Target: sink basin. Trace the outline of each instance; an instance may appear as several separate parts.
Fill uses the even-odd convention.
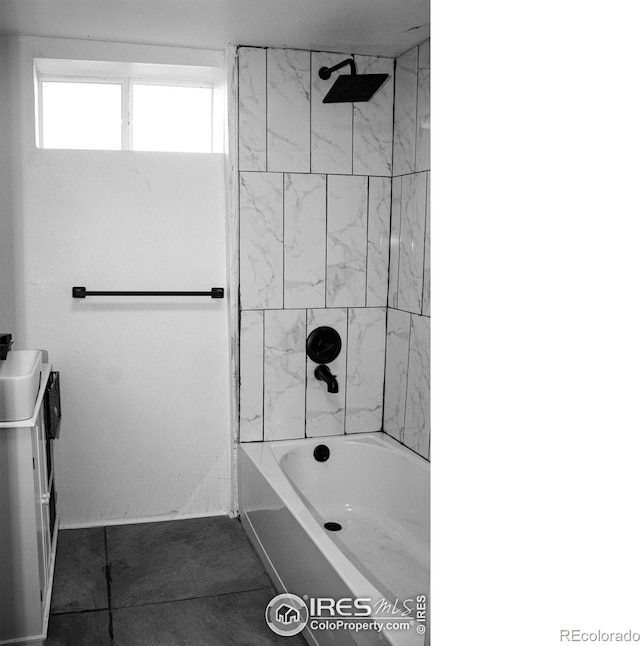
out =
[[[26,420],[32,417],[34,410],[39,387],[42,358],[42,352],[38,350],[18,350],[9,351],[5,360],[0,360],[0,422],[6,422]]]

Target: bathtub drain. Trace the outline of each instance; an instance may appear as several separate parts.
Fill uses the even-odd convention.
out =
[[[324,524],[324,526],[327,530],[334,531],[338,531],[342,529],[342,525],[336,522],[328,522]]]

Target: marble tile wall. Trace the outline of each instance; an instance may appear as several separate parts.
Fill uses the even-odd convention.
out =
[[[310,93],[310,53],[298,50],[268,49],[266,55],[267,96],[263,99],[266,103],[267,153],[267,170],[272,171],[310,172],[310,140],[309,135],[310,113],[309,109]]]
[[[241,309],[276,308],[283,308],[284,282],[283,268],[284,262],[283,247],[284,243],[283,202],[284,196],[283,175],[276,173],[241,173],[239,187],[240,215],[239,219],[240,235],[240,245]]]
[[[429,45],[428,40],[397,58],[395,96],[391,208],[388,307],[386,334],[386,359],[384,393],[384,430],[424,457],[430,459],[430,178],[430,72]]]
[[[345,432],[345,410],[347,383],[347,357],[346,348],[342,350],[337,359],[328,364],[331,371],[338,381],[339,393],[329,393],[326,384],[316,379],[314,374],[317,364],[307,358],[306,420],[306,437],[314,437],[341,434]],[[335,329],[343,340],[348,340],[347,319],[347,309],[342,308],[334,309],[316,309],[308,310],[306,334],[321,326],[329,326]]]
[[[367,260],[368,182],[366,177],[358,176],[329,176],[327,190],[327,307],[365,306],[367,275]]]
[[[426,170],[430,169],[430,62],[429,43],[427,42],[419,46],[418,61],[417,124],[416,158],[416,170]]]
[[[242,403],[240,410],[240,433],[243,441],[259,441],[263,440],[264,406],[264,326],[265,311],[243,311],[241,317],[240,337],[241,341],[240,368],[241,379],[240,388],[240,399]]]
[[[429,220],[430,204],[430,174],[427,170],[393,178],[392,214],[390,244],[391,246],[389,280],[389,306],[417,314],[428,314],[423,306],[429,303],[429,263],[428,252],[430,244]]]
[[[354,56],[359,73],[390,73],[390,78],[369,103],[323,104],[322,99],[334,80],[322,81],[317,69],[339,63],[349,55],[284,49],[241,47],[238,51],[240,234],[240,440],[254,441],[372,431],[383,429],[424,457],[429,459],[430,361],[430,160],[429,45],[426,41],[395,60],[368,56]],[[322,324],[337,328],[343,340],[343,352],[329,367],[337,377],[340,391],[333,395],[312,375],[316,365],[305,356],[305,340],[310,331]]]
[[[240,441],[256,441],[382,430],[388,284],[393,128],[394,59],[363,56],[355,57],[359,72],[389,73],[391,77],[368,104],[324,104],[322,100],[336,78],[324,81],[318,77],[319,68],[343,61],[350,55],[269,48],[240,47],[238,51],[238,135],[240,236]],[[306,335],[321,324],[336,328],[343,339],[342,353],[328,366],[338,379],[339,393],[332,394],[313,375],[316,365],[305,356]]]
[[[353,170],[353,139],[352,135],[353,115],[353,103],[322,103],[323,99],[337,77],[338,71],[327,80],[322,80],[317,73],[321,67],[331,67],[346,59],[346,55],[333,53],[313,52],[311,56],[312,61],[311,88],[311,128],[312,172],[352,174]]]
[[[318,174],[299,174],[287,173],[284,177],[284,232],[284,307],[325,307],[326,291],[327,206],[327,176]]]
[[[388,309],[386,337],[386,362],[384,392],[384,431],[426,458],[430,458],[430,426],[429,422],[430,406],[430,317],[412,314],[403,310]]]
[[[366,307],[386,307],[388,290],[389,270],[390,221],[391,195],[391,179],[386,177],[370,177],[368,190],[367,247],[367,261],[366,270],[367,280]]]
[[[417,172],[430,170],[430,59],[429,40],[405,53],[396,60],[394,107],[393,148],[393,176],[397,177]]]
[[[257,172],[240,172],[240,298],[242,310],[296,308],[385,306],[387,302],[391,189],[390,178],[359,176]],[[424,268],[420,259],[420,278]]]
[[[418,49],[417,47],[410,50],[397,59],[394,105],[393,171],[394,176],[401,175],[415,171],[416,151],[417,97]]]
[[[307,314],[305,310],[266,310],[264,314],[264,351],[263,355],[264,387],[264,440],[299,438],[299,420],[304,418],[305,410],[305,360],[306,322]]]
[[[382,429],[382,402],[385,371],[386,307],[370,308],[322,308],[314,309],[242,310],[240,340],[240,441],[254,441],[315,437],[348,433],[378,431]],[[317,365],[306,356],[305,341],[311,330],[323,325],[331,326],[338,331],[343,341],[343,349],[338,358],[327,365],[338,380],[339,393],[328,393],[326,384],[315,379],[313,373]]]
[[[353,174],[362,174],[388,176],[392,174],[393,113],[388,110],[389,105],[393,103],[393,83],[387,81],[373,97],[367,102],[361,102],[353,104],[353,130],[354,136],[353,159]],[[359,73],[388,73],[392,79],[394,73],[393,59],[363,56],[354,56]]]
[[[386,308],[365,308],[361,309],[348,309],[348,324],[349,338],[347,362],[346,433],[364,432],[382,428],[383,392],[383,381],[379,376],[384,374],[385,354]]]
[[[352,55],[284,49],[240,47],[238,51],[239,120],[238,146],[240,171],[259,171],[390,176],[393,150],[394,59],[368,56],[354,56],[359,73],[387,73],[391,76],[368,103],[323,104],[322,100],[342,69],[326,81],[319,78],[318,71],[320,67],[341,62]]]
[[[263,171],[267,170],[266,151],[267,144],[266,129],[266,95],[267,79],[265,50],[259,49],[245,48],[242,55],[238,59],[239,103],[242,107],[238,116],[238,128],[241,133],[239,151],[239,167],[244,170]]]

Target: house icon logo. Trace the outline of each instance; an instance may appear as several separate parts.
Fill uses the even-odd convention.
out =
[[[302,599],[296,595],[287,593],[278,595],[271,600],[267,606],[265,613],[266,622],[274,633],[283,636],[292,636],[297,634],[303,630],[307,623],[309,617],[309,613],[306,605]]]
[[[300,619],[300,613],[293,607],[284,603],[277,609],[276,614],[277,618],[284,624],[289,624],[295,621],[298,622]]]

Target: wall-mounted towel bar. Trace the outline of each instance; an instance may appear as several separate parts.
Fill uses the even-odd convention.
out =
[[[74,286],[72,289],[72,298],[84,298],[88,296],[207,296],[215,299],[224,297],[224,288],[213,288],[209,291],[88,291],[84,286]]]

